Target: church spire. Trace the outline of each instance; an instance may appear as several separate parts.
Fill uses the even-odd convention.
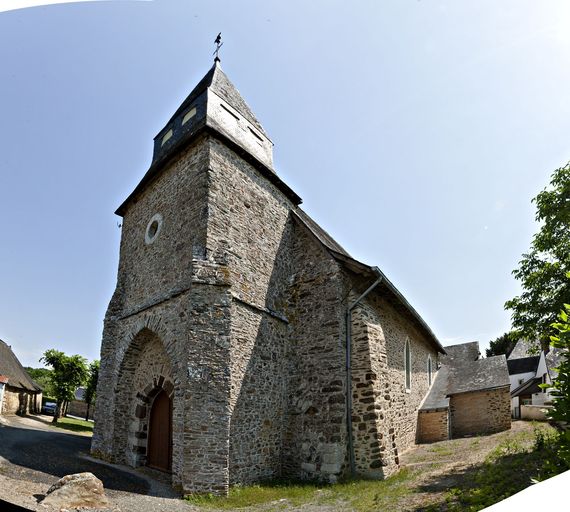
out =
[[[215,40],[216,46],[214,64],[190,93],[164,127],[155,138],[153,163],[171,156],[178,151],[182,143],[187,141],[204,128],[213,130],[229,139],[274,172],[272,155],[273,145],[262,126],[239,92],[220,67],[219,50],[222,45],[221,32]]]

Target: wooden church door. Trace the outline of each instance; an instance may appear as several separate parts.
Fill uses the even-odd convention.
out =
[[[147,462],[148,466],[164,471],[171,471],[172,433],[172,405],[171,400],[165,391],[161,391],[155,398],[152,404],[150,415],[148,449],[148,457]]]

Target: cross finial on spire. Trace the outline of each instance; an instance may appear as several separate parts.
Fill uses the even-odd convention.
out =
[[[219,53],[219,51],[223,43],[221,39],[221,31],[217,36],[214,42],[216,44],[216,48],[213,54],[215,57],[214,62],[220,62]]]

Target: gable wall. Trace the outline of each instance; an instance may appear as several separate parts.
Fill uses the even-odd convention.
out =
[[[283,450],[283,474],[288,477],[317,479],[334,482],[346,469],[346,427],[345,386],[346,380],[344,338],[344,307],[348,288],[344,275],[339,265],[305,227],[296,223],[293,231],[292,271],[288,297],[287,311],[290,322],[290,343],[287,373],[289,377],[287,419]]]

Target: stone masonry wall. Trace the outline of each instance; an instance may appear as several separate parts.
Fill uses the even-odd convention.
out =
[[[247,482],[279,476],[281,472],[281,454],[287,383],[287,370],[288,321],[284,312],[284,291],[288,282],[289,272],[290,213],[291,203],[255,169],[218,141],[212,138],[210,144],[207,254],[221,254],[227,262],[233,302],[231,313],[230,386],[231,428],[230,433],[230,482]]]
[[[160,178],[146,188],[138,199],[130,204],[122,222],[121,245],[117,288],[110,309],[118,309],[124,315],[162,300],[169,294],[174,294],[190,287],[192,258],[204,258],[207,216],[207,172],[208,150],[202,139],[199,139],[161,172]],[[150,244],[145,243],[145,234],[150,220],[156,214],[161,214],[163,221],[156,241]]]
[[[173,458],[172,462],[173,484],[188,492],[227,492],[229,481],[230,372],[229,366],[231,302],[229,272],[226,262],[220,255],[207,254],[206,245],[208,166],[209,148],[203,137],[186,149],[162,171],[160,178],[147,187],[138,199],[130,203],[123,220],[120,263],[117,287],[106,314],[101,353],[101,366],[95,416],[96,420],[92,448],[93,452],[111,460],[137,465],[145,462],[146,443],[144,426],[153,391],[160,387],[173,396]],[[153,243],[145,244],[145,232],[150,219],[158,212],[162,217],[162,227]],[[164,357],[145,347],[151,339],[159,341]],[[149,331],[146,342],[139,339],[142,331]],[[149,372],[135,372],[139,364]],[[134,382],[143,390],[128,387]],[[160,369],[150,370],[155,363]]]
[[[418,415],[418,443],[428,443],[446,440],[449,439],[449,412],[446,408],[445,410],[425,411],[420,411]]]
[[[346,436],[344,318],[346,287],[340,266],[303,226],[295,223],[291,261],[292,267],[287,310],[291,324],[290,351],[288,371],[289,379],[287,420],[283,448],[283,475],[287,477],[319,479],[326,481],[335,481],[346,469]]]
[[[3,397],[3,403],[1,408],[2,414],[21,414],[19,415],[31,414],[40,412],[42,399],[41,398],[41,393],[36,395],[20,388],[11,387],[9,384],[5,386]]]
[[[283,429],[285,415],[287,383],[286,379],[287,357],[286,349],[288,340],[286,323],[239,303],[234,303],[232,307],[232,405],[232,415],[230,433],[230,483],[249,483],[262,479],[274,478],[281,475],[281,464]]]
[[[435,361],[437,354],[435,350],[411,323],[376,292],[372,292],[363,303],[355,308],[352,318],[353,342],[352,374],[353,410],[353,431],[357,471],[363,474],[386,477],[399,468],[399,454],[414,445],[416,439],[417,411],[429,388],[427,369],[428,355]],[[410,340],[412,368],[410,391],[405,389],[404,351],[406,339]]]
[[[450,415],[452,438],[485,433],[492,433],[510,429],[511,425],[510,398],[509,387],[492,390],[472,392],[450,396]]]

